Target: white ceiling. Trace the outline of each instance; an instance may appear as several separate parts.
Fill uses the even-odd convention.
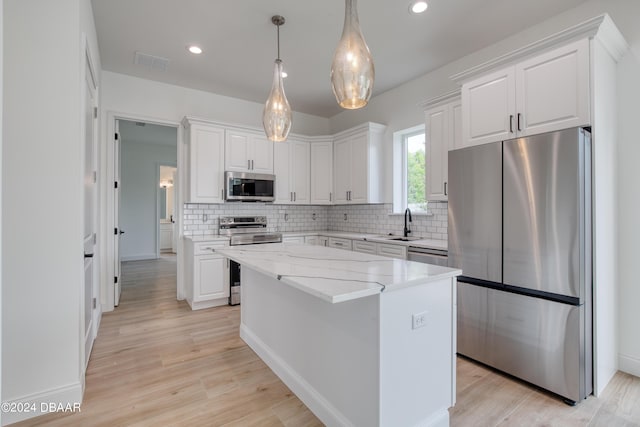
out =
[[[289,74],[285,81],[285,89],[292,108],[297,111],[330,118],[340,111],[331,90],[329,73],[333,52],[341,34],[344,14],[344,0],[180,0],[92,0],[103,69],[262,103],[266,100],[270,89],[276,49],[276,29],[269,19],[273,14],[282,14],[287,21],[281,28],[281,57]],[[584,2],[586,0],[430,0],[428,9],[423,15],[409,15],[408,10],[410,0],[361,0],[358,5],[361,27],[374,58],[376,73],[374,96],[397,86]],[[134,55],[137,51],[170,59],[168,70],[164,72],[134,64]],[[194,42],[204,48],[204,53],[198,56],[188,53],[185,46]]]

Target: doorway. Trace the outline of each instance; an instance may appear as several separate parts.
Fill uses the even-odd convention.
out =
[[[122,119],[115,119],[116,139],[114,146],[114,277],[114,307],[119,304],[125,282],[120,275],[122,262],[134,263],[138,261],[156,259],[160,257],[161,238],[160,229],[160,200],[162,189],[160,182],[160,165],[169,166],[177,173],[177,127],[157,124],[151,122]],[[171,195],[173,200],[178,200],[178,186],[172,186]],[[163,206],[166,214],[166,195],[169,184],[165,183]],[[173,244],[173,235],[179,233],[172,233],[170,250],[177,252],[179,248]],[[173,202],[170,210],[174,215],[169,220],[174,220],[177,208]],[[177,179],[172,176],[172,185]],[[170,223],[174,232],[175,223]],[[175,255],[173,261],[175,269]]]
[[[176,222],[174,218],[177,212],[177,199],[175,196],[175,190],[177,187],[177,166],[173,165],[160,164],[158,168],[159,183],[158,190],[158,211],[157,220],[158,240],[157,255],[158,259],[161,255],[175,254],[177,246],[176,242],[177,234],[175,227]]]

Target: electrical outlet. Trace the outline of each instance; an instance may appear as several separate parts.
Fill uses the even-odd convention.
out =
[[[417,313],[412,315],[412,329],[417,329],[426,326],[427,316],[428,312],[424,311],[426,312]]]

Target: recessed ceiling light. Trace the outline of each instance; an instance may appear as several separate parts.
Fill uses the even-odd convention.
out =
[[[414,14],[418,14],[422,13],[427,10],[428,5],[426,1],[422,0],[418,0],[414,1],[410,4],[409,9],[410,13]]]
[[[197,55],[202,53],[202,49],[199,46],[193,45],[189,46],[187,48],[189,51],[190,52]]]

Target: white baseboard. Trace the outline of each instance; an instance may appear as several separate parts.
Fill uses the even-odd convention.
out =
[[[619,370],[635,376],[640,377],[640,359],[629,355],[619,354],[618,356],[619,362],[618,364]]]
[[[148,254],[142,254],[123,256],[120,257],[121,261],[125,262],[126,261],[132,261],[145,260],[156,259],[158,258],[156,254],[157,253],[150,253]]]
[[[13,405],[15,409],[19,409],[26,403],[30,410],[33,404],[34,411],[3,411],[2,424],[4,426],[49,413],[49,405],[53,404],[55,408],[60,406],[64,407],[68,405],[73,408],[75,403],[79,405],[82,401],[82,384],[79,382],[73,384],[30,395],[24,396],[17,399],[3,400],[10,409]]]
[[[240,324],[240,336],[249,346],[294,393],[324,424],[332,426],[353,426],[353,424],[324,397],[295,371],[268,346],[243,324]]]

